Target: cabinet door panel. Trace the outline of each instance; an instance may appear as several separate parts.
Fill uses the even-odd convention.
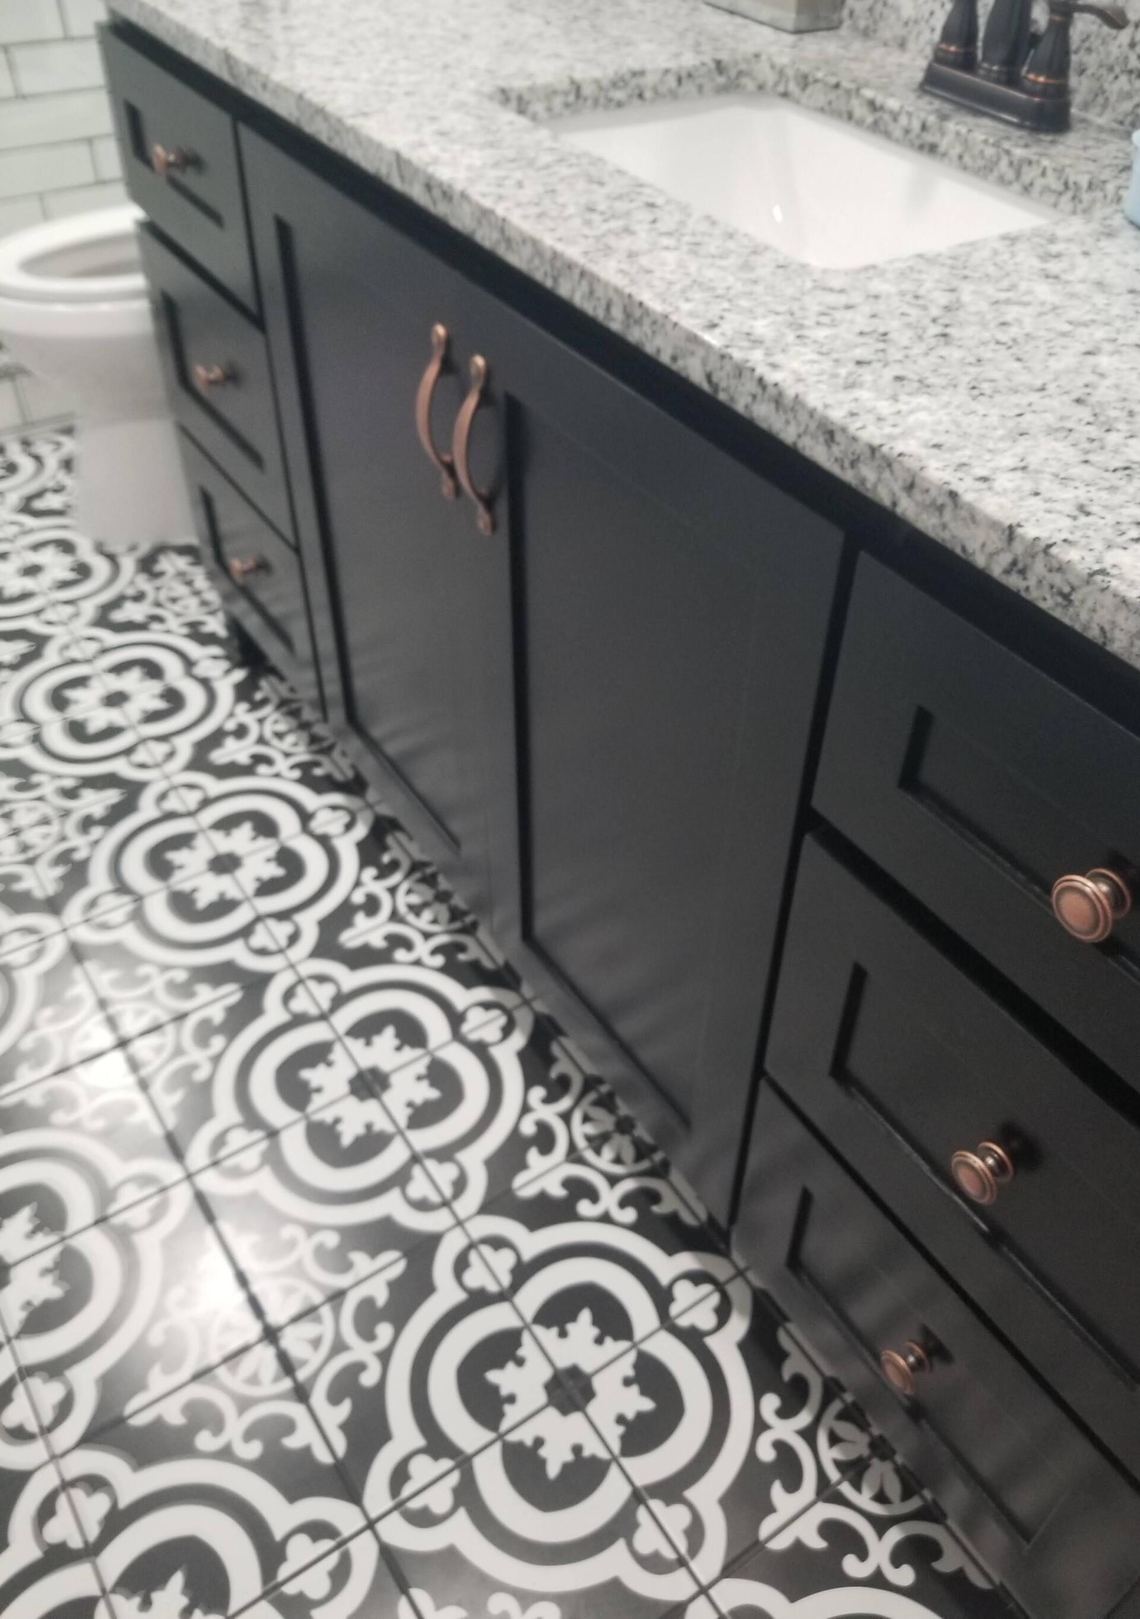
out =
[[[431,356],[431,330],[438,321],[457,334],[465,327],[463,280],[379,219],[262,141],[242,132],[274,356],[288,351],[303,408],[284,428],[293,454],[313,467],[313,488],[297,502],[300,525],[317,528],[331,589],[330,627],[345,723],[401,815],[469,900],[486,899],[480,672],[488,593],[506,598],[505,561],[480,541],[460,503],[443,498],[440,476],[418,441],[415,424],[416,393]],[[438,380],[433,417],[435,442],[446,447],[464,389],[459,352]]]
[[[489,363],[486,421],[497,425],[501,470],[496,482],[486,433],[481,471],[498,491],[496,544],[512,554],[515,699],[513,728],[502,727],[494,765],[496,929],[506,949],[541,987],[567,1025],[688,1174],[719,1218],[728,1212],[841,542],[836,530],[662,411],[521,318],[482,299],[472,343]]]

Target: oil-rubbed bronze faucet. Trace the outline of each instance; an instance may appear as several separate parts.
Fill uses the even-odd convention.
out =
[[[1038,35],[1031,27],[1031,0],[994,0],[978,53],[978,0],[955,0],[921,84],[924,90],[960,105],[1036,131],[1057,133],[1070,127],[1070,31],[1076,13],[1087,13],[1115,30],[1123,29],[1129,20],[1120,5],[1087,3],[1083,0],[1050,0],[1046,28]]]

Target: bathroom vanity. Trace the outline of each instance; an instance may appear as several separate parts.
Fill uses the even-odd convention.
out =
[[[412,106],[436,41],[371,71],[391,96],[373,107],[333,38],[313,44],[324,79],[285,43],[219,37],[160,0],[128,0],[103,39],[128,185],[149,216],[144,250],[205,553],[235,619],[316,705],[499,943],[690,1179],[770,1289],[927,1481],[988,1566],[1035,1619],[1123,1617],[1140,1578],[1140,1310],[1133,1278],[1140,1219],[1140,579],[1127,498],[1135,451],[1105,440],[1090,333],[1059,312],[1053,402],[1041,398],[1023,332],[1002,324],[1022,269],[1036,264],[1054,301],[1092,247],[1122,304],[1140,285],[1119,226],[1098,214],[1116,170],[1086,130],[1053,169],[1022,137],[1019,180],[1038,202],[1063,208],[1081,174],[1081,212],[1037,233],[882,268],[857,286],[721,233],[699,293],[681,276],[669,298],[653,275],[693,275],[706,224],[615,173],[616,217],[599,204],[597,164],[537,129],[520,149],[526,86],[488,132],[444,52],[437,113]],[[756,43],[741,20],[709,14],[705,37],[672,44],[741,81],[727,42]],[[800,49],[840,49],[817,39],[749,59],[764,89],[803,90]],[[930,114],[961,165],[983,171],[1003,138]],[[865,337],[890,323],[900,351],[873,353]],[[991,351],[952,356],[987,331]]]

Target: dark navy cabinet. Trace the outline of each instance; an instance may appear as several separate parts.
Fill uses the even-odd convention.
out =
[[[129,187],[148,212],[147,258],[206,559],[235,618],[297,681],[505,951],[733,1234],[736,1249],[911,1460],[989,1568],[1034,1619],[1123,1619],[1140,1613],[1140,1319],[1133,1277],[1140,1204],[1140,679],[408,203],[126,25],[114,24],[105,44]]]

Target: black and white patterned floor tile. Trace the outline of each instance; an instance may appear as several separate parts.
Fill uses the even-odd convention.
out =
[[[68,435],[0,444],[0,1612],[8,1619],[992,1619],[1012,1611],[855,1408],[753,1286],[689,1189],[642,1134],[282,678],[244,658],[190,545],[139,555],[105,553],[71,527]]]

